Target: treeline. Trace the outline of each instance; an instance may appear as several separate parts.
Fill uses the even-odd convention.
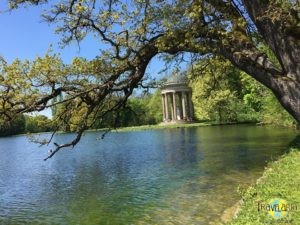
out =
[[[156,124],[162,121],[162,113],[161,98],[159,90],[157,90],[153,93],[142,94],[139,96],[132,96],[127,100],[127,104],[123,106],[120,110],[114,111],[109,110],[109,106],[105,107],[104,104],[102,111],[98,111],[99,115],[92,114],[87,122],[93,125],[90,127],[93,129],[110,128],[116,128],[123,127],[144,125],[149,124]],[[55,130],[59,130],[67,132],[74,132],[80,129],[80,123],[82,119],[82,116],[88,108],[83,104],[81,104],[78,109],[78,113],[73,113],[68,116],[64,122],[59,118],[61,114],[65,114],[69,113],[68,108],[63,105],[58,105],[54,108],[52,108],[53,121],[53,125]],[[119,100],[119,97],[112,97],[109,103],[113,104],[114,102]],[[97,118],[94,122],[91,121]],[[102,114],[107,111],[107,113]]]
[[[107,121],[107,124],[102,125],[102,127],[124,127],[133,126],[146,125],[157,124],[162,122],[162,107],[160,91],[156,90],[153,94],[150,93],[144,94],[138,97],[133,97],[129,99],[126,106],[116,116],[110,118],[115,118],[115,120]],[[101,126],[100,126],[96,128],[101,128]]]
[[[0,136],[7,136],[20,134],[29,133],[47,132],[52,131],[52,121],[47,117],[43,115],[34,116],[24,115],[19,115],[17,118],[12,121],[6,121],[0,118]]]
[[[150,124],[156,124],[162,121],[162,110],[160,93],[158,90],[152,94],[147,93],[137,97],[131,97],[124,108],[118,112],[113,112],[107,115],[107,117],[103,120],[96,121],[92,129],[98,129],[110,127],[119,127],[136,126]],[[52,110],[53,116],[53,120],[43,115],[33,116],[25,115],[21,115],[11,122],[0,120],[0,136],[7,136],[28,133],[50,132],[55,130],[69,132],[73,132],[77,130],[76,121],[81,121],[81,115],[71,114],[69,121],[64,121],[57,126],[56,121],[56,114],[59,110],[63,110],[59,107]]]

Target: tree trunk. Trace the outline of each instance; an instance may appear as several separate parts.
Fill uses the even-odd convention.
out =
[[[298,127],[300,124],[300,85],[297,81],[287,79],[287,80],[281,78],[275,81],[276,86],[277,87],[272,89],[273,92],[282,106],[293,116],[298,123]]]
[[[277,6],[273,1],[265,0],[243,0],[248,12],[258,31],[262,36],[265,42],[270,48],[278,60],[281,68],[277,68],[269,61],[267,57],[259,52],[254,45],[248,47],[248,49],[238,50],[224,49],[222,54],[238,67],[246,72],[261,83],[270,89],[274,94],[280,103],[295,119],[299,127],[300,121],[300,40],[297,34],[299,27],[295,26],[295,23],[294,19],[289,12],[282,14],[284,18],[272,17],[270,12],[278,10]],[[297,30],[294,32],[289,32],[292,30]],[[269,16],[264,16],[269,14]]]

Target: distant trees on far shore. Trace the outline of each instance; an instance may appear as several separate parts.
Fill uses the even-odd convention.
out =
[[[160,92],[158,90],[153,93],[148,93],[141,96],[135,96],[130,98],[124,108],[117,113],[113,112],[106,117],[104,121],[103,120],[95,121],[93,129],[97,129],[111,127],[119,127],[136,126],[150,124],[156,124],[162,121],[162,110]],[[58,108],[53,111],[52,120],[43,115],[32,116],[28,115],[21,115],[12,121],[8,122],[0,118],[0,137],[29,133],[33,133],[48,132],[56,130],[68,132],[72,132],[76,131],[76,121],[82,120],[82,115],[76,114],[71,115],[69,121],[65,121],[64,123],[56,124],[56,112],[62,109]]]
[[[19,115],[17,118],[12,121],[5,121],[0,118],[0,137],[28,133],[30,133],[47,132],[52,131],[52,120],[47,117],[43,115],[32,116],[26,115]]]

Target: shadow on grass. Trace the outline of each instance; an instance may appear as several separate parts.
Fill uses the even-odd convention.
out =
[[[288,149],[293,149],[291,148],[295,149],[296,148],[299,152],[300,150],[300,135],[298,135],[290,142],[288,147],[290,148]]]

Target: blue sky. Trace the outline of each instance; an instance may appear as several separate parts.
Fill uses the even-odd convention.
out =
[[[50,25],[42,21],[41,14],[45,9],[45,6],[38,6],[25,8],[21,8],[11,12],[4,12],[7,7],[7,2],[2,0],[0,3],[0,25],[1,29],[0,40],[0,54],[7,62],[11,63],[14,59],[18,58],[22,60],[26,59],[33,60],[39,56],[43,56],[51,46],[56,53],[60,53],[61,57],[65,63],[71,63],[72,58],[80,56],[88,59],[92,59],[99,54],[99,49],[101,48],[101,44],[93,38],[89,37],[83,40],[80,44],[80,49],[76,42],[62,49],[59,46],[60,37],[54,33],[55,25]],[[158,72],[163,68],[164,63],[157,58],[154,58],[148,67],[146,72],[150,74],[153,77],[159,78],[165,74],[159,75]],[[44,113],[48,116],[50,115],[50,110]],[[171,73],[171,68],[166,73]]]
[[[70,63],[73,57],[80,56],[90,59],[94,58],[99,52],[100,45],[90,38],[83,41],[80,46],[80,52],[77,44],[75,43],[62,49],[58,46],[59,36],[54,34],[55,27],[43,22],[40,16],[44,9],[40,6],[36,7],[22,8],[11,12],[2,12],[6,7],[5,1],[0,2],[0,11],[2,11],[0,15],[1,38],[0,45],[0,54],[9,62],[10,62],[17,58],[22,59],[28,59],[32,60],[38,56],[43,56],[52,44],[55,51],[61,53],[61,56],[65,63]]]
[[[84,58],[92,59],[100,53],[101,44],[94,37],[86,37],[80,44],[80,49],[75,42],[72,44],[63,48],[63,49],[59,47],[59,43],[60,37],[54,33],[55,29],[55,25],[50,25],[42,21],[41,14],[46,9],[45,6],[35,6],[26,8],[22,8],[9,12],[3,12],[6,8],[6,1],[0,1],[0,25],[1,29],[0,44],[0,55],[4,57],[8,62],[12,62],[15,58],[32,60],[39,56],[43,56],[47,51],[51,45],[55,52],[59,52],[62,58],[65,63],[70,63],[72,59],[77,56],[86,57]],[[158,64],[158,60],[156,58],[154,65],[151,65],[151,70],[158,72],[156,68]],[[159,63],[161,67],[164,63]]]
[[[22,60],[27,59],[32,60],[39,56],[43,56],[50,47],[51,43],[55,52],[60,52],[62,60],[66,63],[70,63],[73,57],[80,56],[88,59],[92,59],[99,54],[99,50],[102,46],[98,41],[91,37],[84,39],[80,44],[80,49],[76,42],[62,49],[58,45],[60,39],[59,35],[54,34],[55,25],[50,25],[42,21],[40,14],[45,10],[45,6],[38,6],[25,8],[21,8],[11,12],[2,12],[6,8],[6,1],[0,1],[0,25],[1,29],[0,44],[0,55],[4,57],[8,62],[12,62],[14,59],[18,58]],[[156,76],[164,64],[156,58],[149,66],[147,71],[155,76]]]

